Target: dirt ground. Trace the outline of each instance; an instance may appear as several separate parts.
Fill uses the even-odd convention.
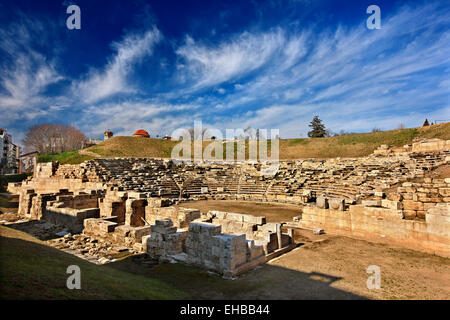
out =
[[[292,221],[293,217],[301,215],[301,207],[295,205],[260,202],[224,200],[205,200],[203,201],[187,202],[179,204],[180,207],[198,209],[203,213],[206,213],[210,210],[214,210],[248,214],[259,216],[265,216],[267,222],[283,222]]]
[[[309,230],[296,230],[296,240],[304,244],[291,251],[265,264],[238,276],[235,280],[225,280],[216,275],[212,275],[204,270],[181,264],[161,264],[149,269],[137,264],[129,258],[110,265],[115,268],[159,279],[182,291],[186,292],[194,299],[342,299],[450,299],[450,259],[405,249],[332,235],[314,235]],[[367,281],[370,275],[366,271],[370,265],[380,266],[381,285],[380,289],[367,289]]]
[[[402,248],[339,236],[329,235],[313,235],[311,231],[303,230],[296,230],[296,241],[306,244],[268,263],[268,265],[314,275],[317,279],[321,278],[333,288],[372,299],[450,299],[450,259]],[[368,277],[367,268],[372,265],[380,266],[381,288],[369,290],[366,284]],[[290,293],[295,297],[295,292]],[[291,280],[295,282],[295,278]]]
[[[164,282],[187,295],[191,299],[450,299],[450,259],[407,249],[329,234],[315,235],[309,230],[295,229],[296,241],[299,247],[267,263],[241,275],[234,280],[226,280],[202,269],[182,264],[168,264],[150,265],[139,262],[138,256],[130,256],[112,263],[107,264],[108,268],[118,269],[127,274],[140,275]],[[300,210],[297,206],[233,201],[201,201],[194,203],[183,203],[183,207],[197,208],[205,212],[211,209],[248,213],[266,216],[268,221],[287,221],[298,215]],[[373,265],[380,267],[381,288],[369,290],[366,283],[370,275],[366,269]],[[32,233],[20,224],[8,227]],[[11,231],[9,236],[14,239],[18,234]],[[0,220],[10,218],[9,215],[0,215]],[[31,228],[33,224],[22,224]]]
[[[326,234],[314,236],[311,231],[296,229],[296,241],[300,244],[297,248],[267,263],[245,273],[232,280],[226,280],[203,269],[181,264],[167,264],[149,265],[140,261],[140,256],[129,256],[115,262],[102,266],[115,269],[128,275],[138,276],[163,282],[191,299],[367,299],[450,299],[450,259],[391,246]],[[15,238],[27,241],[39,242],[30,236],[26,237],[12,226],[0,227],[1,235],[9,238],[2,238],[2,248],[11,246],[7,243]],[[366,273],[367,267],[372,265],[380,266],[381,275],[381,288],[369,290],[366,285],[367,280],[370,275]],[[41,258],[40,250],[48,251],[57,249],[29,248],[24,244],[22,249],[13,254],[19,256],[29,252],[35,265]],[[26,292],[40,289],[27,286],[38,286],[38,278],[25,281],[20,285]],[[93,269],[89,278],[84,278],[89,286],[97,271]],[[52,299],[60,297],[55,294]]]

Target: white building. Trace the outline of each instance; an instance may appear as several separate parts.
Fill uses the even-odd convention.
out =
[[[6,130],[0,128],[0,174],[18,173],[18,162],[20,151],[20,147],[12,143],[12,135],[8,134]]]

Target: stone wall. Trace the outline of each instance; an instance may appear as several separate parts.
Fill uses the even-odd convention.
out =
[[[150,226],[133,227],[128,225],[119,225],[114,216],[109,218],[89,218],[84,220],[84,226],[83,233],[90,236],[98,237],[116,244],[123,245],[127,247],[132,247],[138,251],[142,251],[142,241],[144,237],[150,234]]]
[[[300,226],[308,228],[319,228],[323,229],[327,232],[337,234],[369,240],[403,246],[414,250],[418,250],[436,254],[446,257],[450,257],[450,205],[447,203],[440,203],[426,212],[425,217],[425,221],[404,219],[402,211],[394,208],[373,207],[369,207],[362,205],[351,205],[348,211],[343,211],[328,209],[322,209],[312,205],[304,207]]]
[[[186,240],[186,251],[188,263],[200,266],[219,273],[227,277],[232,277],[258,264],[265,262],[265,256],[262,246],[256,246],[252,240],[246,240],[245,235],[233,235],[221,233],[221,226],[210,223],[200,222],[192,222],[189,227],[189,234]]]
[[[229,212],[212,211],[202,216],[199,210],[182,208],[173,205],[182,201],[205,199],[229,199],[296,203],[304,207],[300,225],[310,228],[322,228],[330,232],[372,240],[404,245],[411,248],[448,256],[449,240],[449,226],[450,180],[426,177],[429,171],[450,162],[449,141],[428,140],[401,147],[382,146],[368,157],[324,160],[310,159],[280,162],[278,172],[270,176],[264,175],[266,165],[252,162],[235,164],[219,163],[188,164],[159,159],[94,159],[78,165],[61,165],[57,162],[38,164],[33,177],[26,180],[20,186],[11,184],[8,189],[19,193],[19,215],[32,219],[44,219],[60,224],[66,224],[71,230],[109,239],[113,243],[139,247],[154,256],[165,257],[182,254],[190,262],[214,270],[227,276],[232,276],[292,248],[294,236],[291,228],[286,235],[282,231],[283,223],[266,223],[265,218]]]
[[[170,219],[166,219],[162,220],[156,220],[154,224],[150,226],[151,230],[150,234],[142,238],[143,250],[152,256],[160,258],[166,258],[172,255],[176,255],[184,252],[185,242],[188,234],[186,230],[178,229],[175,227]]]
[[[263,176],[265,165],[258,163],[241,163],[235,164],[215,163],[186,164],[173,162],[167,159],[94,159],[78,165],[60,165],[56,162],[37,164],[34,177],[22,183],[22,188],[32,189],[37,193],[52,193],[62,189],[74,190],[85,189],[105,190],[111,187],[127,193],[146,193],[145,198],[168,198],[180,200],[185,199],[197,200],[202,199],[232,199],[297,203],[301,204],[306,203],[322,195],[333,198],[343,198],[346,204],[354,204],[388,188],[424,175],[430,170],[440,165],[446,164],[450,159],[449,141],[430,139],[400,148],[384,146],[369,156],[358,158],[339,158],[323,160],[313,159],[289,161],[280,161],[278,170],[274,176]],[[9,190],[17,192],[18,187],[12,184]]]
[[[429,178],[424,178],[422,182],[404,182],[401,187],[397,187],[397,193],[387,194],[388,199],[400,201],[401,208],[403,212],[405,219],[425,219],[427,211],[440,203],[450,203],[450,178],[443,179]]]
[[[426,139],[421,141],[413,143],[412,146],[411,151],[414,152],[437,152],[443,150],[450,150],[450,140],[432,139]]]
[[[292,236],[282,233],[282,223],[266,223],[266,218],[262,216],[256,216],[244,214],[211,210],[207,213],[211,217],[210,221],[214,224],[222,226],[222,232],[228,234],[233,234],[237,235],[244,234],[248,240],[253,240],[258,245],[262,246],[266,255],[276,250],[286,247],[293,242]]]
[[[99,208],[93,208],[77,209],[65,207],[58,207],[61,203],[51,201],[47,206],[43,219],[51,223],[62,225],[66,226],[72,233],[80,233],[83,229],[83,224],[85,219],[91,218],[95,218],[99,217]]]

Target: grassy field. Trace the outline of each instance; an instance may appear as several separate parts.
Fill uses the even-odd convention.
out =
[[[181,299],[186,298],[187,294],[159,280],[116,269],[105,265],[95,265],[69,254],[48,246],[44,243],[25,233],[12,229],[0,226],[0,280],[1,286],[0,299]],[[70,265],[76,265],[80,267],[81,273],[81,290],[69,290],[66,286],[66,281],[69,275],[65,272]]]
[[[450,122],[442,124],[425,127],[357,134],[350,134],[327,138],[297,139],[280,139],[279,158],[283,160],[311,158],[354,157],[367,156],[382,144],[401,146],[412,143],[414,138],[431,138],[450,139]],[[39,162],[45,162],[57,160],[64,164],[68,163],[74,164],[98,157],[108,158],[115,157],[143,157],[170,158],[172,149],[180,142],[149,138],[117,136],[102,143],[83,150],[79,152],[75,151],[52,155],[39,155]],[[205,140],[202,145],[204,150],[211,142]],[[248,157],[248,142],[246,142],[246,157]],[[268,141],[269,156],[271,141]],[[226,155],[226,146],[222,154]],[[238,145],[234,144],[235,152]]]

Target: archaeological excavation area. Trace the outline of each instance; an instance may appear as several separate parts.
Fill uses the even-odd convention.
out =
[[[203,163],[191,164],[164,159],[132,158],[93,159],[78,165],[61,165],[57,162],[41,163],[36,166],[33,176],[21,183],[9,183],[8,191],[19,196],[18,215],[23,219],[45,221],[46,225],[56,226],[57,235],[50,240],[51,245],[98,264],[107,264],[121,258],[120,254],[112,257],[111,252],[136,255],[144,254],[157,261],[198,267],[227,279],[252,276],[260,266],[277,264],[287,269],[321,260],[317,255],[321,244],[333,241],[357,245],[361,240],[438,257],[448,271],[450,252],[450,179],[448,173],[450,154],[450,141],[434,139],[420,141],[398,148],[383,145],[369,156],[361,158],[306,159],[280,162],[278,171],[270,176],[265,169],[268,164],[255,162],[235,163]],[[302,239],[306,232],[318,238],[312,242],[307,253],[301,251],[305,243]],[[225,210],[238,206],[245,208],[241,210]],[[273,209],[268,218],[260,211],[269,212]],[[277,216],[277,208],[284,213]],[[332,256],[338,252],[331,252],[326,255]]]

